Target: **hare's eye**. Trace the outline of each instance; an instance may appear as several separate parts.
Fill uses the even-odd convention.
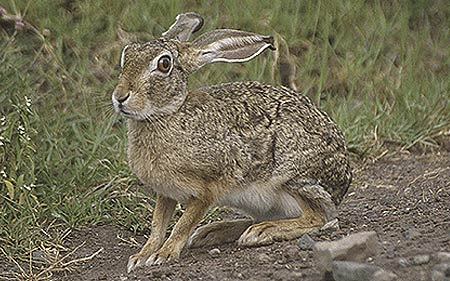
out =
[[[171,59],[168,55],[164,55],[158,60],[158,64],[157,66],[158,70],[162,72],[163,73],[168,73],[171,67]]]

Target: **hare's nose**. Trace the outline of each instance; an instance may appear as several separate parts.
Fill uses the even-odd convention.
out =
[[[129,98],[130,94],[128,93],[121,95],[116,97],[116,99],[119,103],[123,103],[124,102]]]

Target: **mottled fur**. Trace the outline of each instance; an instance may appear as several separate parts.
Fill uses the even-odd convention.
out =
[[[250,225],[248,221],[239,221],[202,227],[196,231],[189,241],[190,245],[197,246],[230,241],[230,237],[239,238],[238,243],[249,246],[267,244],[277,240],[292,239],[321,226],[335,215],[335,205],[341,201],[351,181],[351,175],[346,147],[343,135],[334,122],[305,96],[287,88],[279,88],[257,82],[234,82],[187,91],[187,76],[206,63],[216,60],[243,61],[250,59],[270,45],[269,37],[238,31],[223,30],[212,34],[210,38],[219,38],[217,44],[205,34],[199,40],[192,43],[166,38],[159,39],[142,44],[135,43],[127,46],[123,56],[124,65],[113,98],[115,109],[128,117],[128,156],[130,167],[143,183],[158,194],[157,206],[154,213],[152,235],[142,251],[130,258],[128,270],[145,263],[149,265],[161,263],[178,257],[195,227],[210,207],[216,205],[231,206],[242,210],[254,218],[257,224]],[[166,242],[164,234],[177,201],[188,206]],[[155,60],[167,53],[172,58],[173,65],[169,74],[154,69]],[[194,21],[189,28],[196,29]],[[231,224],[230,233],[224,234]]]

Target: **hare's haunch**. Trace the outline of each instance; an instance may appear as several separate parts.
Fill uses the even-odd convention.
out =
[[[191,91],[187,90],[188,75],[207,64],[217,62],[244,62],[273,47],[273,37],[235,30],[217,30],[203,34],[192,42],[188,42],[191,34],[201,28],[204,19],[193,13],[178,15],[177,20],[161,38],[145,43],[133,43],[124,47],[121,56],[121,73],[112,100],[116,111],[128,118],[128,156],[130,167],[143,183],[157,193],[157,202],[153,215],[151,236],[140,252],[129,258],[128,272],[137,266],[159,264],[178,258],[186,244],[192,247],[237,241],[240,245],[249,246],[269,244],[281,240],[293,239],[318,228],[336,216],[335,207],[343,198],[352,179],[345,141],[342,133],[331,119],[301,94],[286,88],[279,88],[255,82],[237,82],[206,87]],[[192,233],[210,207],[215,205],[232,207],[242,210],[254,219],[219,222],[200,227]],[[186,209],[166,241],[165,233],[177,202],[185,204]]]

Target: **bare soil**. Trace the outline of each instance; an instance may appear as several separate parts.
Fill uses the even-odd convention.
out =
[[[313,234],[311,236],[315,241],[332,240],[361,231],[373,230],[377,232],[380,242],[379,254],[367,261],[396,273],[400,280],[430,280],[430,271],[434,264],[434,260],[422,265],[404,265],[406,261],[419,254],[430,254],[440,251],[450,252],[450,154],[446,152],[421,155],[400,152],[380,159],[373,163],[364,163],[354,164],[355,176],[353,183],[345,199],[339,208],[340,229],[334,232]],[[105,225],[91,227],[73,233],[69,240],[68,247],[74,247],[86,242],[75,254],[79,257],[89,256],[103,247],[101,252],[92,259],[78,266],[75,271],[62,273],[54,277],[58,280],[256,280],[322,280],[311,250],[300,250],[297,240],[277,243],[269,246],[256,248],[240,248],[234,244],[218,246],[220,253],[215,255],[209,254],[210,248],[190,249],[184,252],[178,262],[166,265],[140,268],[130,274],[126,274],[126,264],[129,256],[138,251],[145,241],[145,237],[114,226]],[[127,242],[135,238],[139,245]]]

